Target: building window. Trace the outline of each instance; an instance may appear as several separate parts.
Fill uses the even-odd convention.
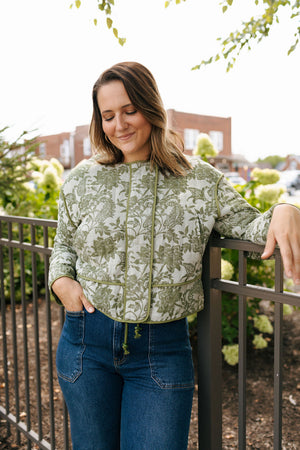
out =
[[[46,143],[40,143],[39,148],[39,154],[40,158],[45,158],[46,156]]]
[[[91,154],[91,146],[90,139],[91,138],[88,137],[84,138],[83,143],[83,155],[86,156],[90,156]]]
[[[199,136],[200,131],[195,129],[184,129],[184,145],[186,150],[192,150],[195,148],[198,136]]]
[[[70,162],[70,144],[68,139],[66,139],[62,142],[64,143],[60,145],[60,160],[64,167],[65,166],[69,166]]]
[[[210,131],[209,134],[210,137],[216,150],[220,153],[223,149],[223,132],[219,131]]]

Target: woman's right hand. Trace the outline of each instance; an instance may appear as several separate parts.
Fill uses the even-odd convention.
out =
[[[91,313],[95,310],[94,306],[88,301],[84,295],[83,290],[80,284],[76,281],[68,277],[61,277],[56,280],[52,285],[52,289],[64,306],[66,310],[75,312],[76,311],[81,311],[84,306],[87,311]]]

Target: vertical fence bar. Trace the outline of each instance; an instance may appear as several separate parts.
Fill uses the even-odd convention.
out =
[[[274,395],[274,450],[281,450],[282,446],[282,379],[283,355],[283,304],[279,302],[275,302],[274,321]],[[283,292],[283,266],[281,257],[279,251],[275,256],[275,293]]]
[[[28,340],[27,325],[27,314],[26,291],[25,261],[25,254],[23,249],[20,249],[20,268],[21,290],[22,319],[23,335],[23,343],[24,365],[24,372],[25,394],[26,420],[27,430],[31,430],[31,420],[30,397],[29,370]],[[23,225],[19,222],[19,241],[20,243],[24,241]],[[29,439],[27,441],[27,449],[30,450],[31,448],[31,443]]]
[[[11,311],[12,333],[13,359],[14,365],[14,376],[15,408],[15,412],[17,423],[20,419],[20,411],[19,388],[18,360],[17,337],[16,314],[15,291],[14,268],[14,255],[13,248],[9,247],[8,251],[9,255],[9,262],[10,284],[10,299]],[[13,238],[13,224],[10,222],[8,225],[8,239],[11,241]],[[20,433],[17,429],[17,444],[20,445]]]
[[[238,442],[239,450],[244,450],[246,447],[246,367],[247,345],[247,297],[239,294],[239,356],[238,379],[239,405],[239,417]],[[247,260],[245,256],[245,252],[239,249],[239,286],[242,287],[246,285],[247,281]]]
[[[40,441],[43,437],[42,424],[42,410],[41,393],[40,360],[39,337],[39,326],[38,303],[37,280],[37,256],[35,252],[32,252],[31,258],[32,264],[32,287],[33,303],[34,325],[35,356],[36,372],[36,384],[37,406],[38,428],[38,437]],[[35,226],[31,224],[31,244],[36,246]]]
[[[221,292],[211,288],[210,283],[210,278],[220,278],[221,274],[221,250],[218,248],[211,248],[208,243],[203,260],[203,284],[205,300],[204,310],[198,313],[197,328],[198,373],[198,424],[199,430],[198,438],[200,450],[213,450],[222,448],[222,365],[221,342]]]
[[[68,411],[65,402],[63,398],[63,418],[64,444],[64,450],[69,450],[70,446],[69,433],[69,418]],[[62,329],[65,319],[65,313],[64,308],[61,308],[60,313],[60,329]]]
[[[0,246],[0,277],[1,299],[1,316],[3,347],[2,351],[3,353],[3,369],[4,373],[5,403],[5,407],[7,413],[10,408],[9,389],[8,366],[7,338],[6,333],[7,333],[6,318],[6,304],[4,282],[4,261],[3,248],[4,247]],[[6,427],[8,437],[11,432],[10,424],[7,420]],[[3,236],[3,232],[2,221],[0,221],[0,238],[4,237]]]
[[[44,254],[44,267],[45,293],[46,309],[47,331],[48,371],[49,377],[48,385],[49,389],[49,401],[50,435],[50,440],[52,448],[55,449],[55,429],[54,406],[54,401],[53,378],[53,362],[52,343],[51,320],[51,308],[49,291],[48,286],[49,257],[48,255]],[[48,246],[48,229],[45,225],[43,228],[43,243],[45,248],[49,247]]]

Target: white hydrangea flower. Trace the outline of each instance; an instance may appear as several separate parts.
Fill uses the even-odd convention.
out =
[[[194,155],[196,155],[202,157],[206,156],[207,157],[213,157],[217,155],[218,153],[214,146],[212,141],[208,134],[204,133],[200,133],[197,139],[196,146],[194,150]]]
[[[259,201],[266,202],[272,204],[278,203],[280,198],[285,192],[285,188],[281,186],[277,185],[269,184],[264,184],[266,185],[261,185],[256,188],[255,192],[256,196]]]
[[[227,345],[223,346],[222,351],[225,360],[228,364],[233,366],[237,364],[238,363],[239,355],[239,345],[237,344],[230,344],[232,345]]]
[[[273,332],[273,327],[269,319],[266,315],[263,314],[256,317],[254,317],[254,327],[258,329],[260,332],[265,333],[272,334]]]
[[[254,346],[255,349],[262,349],[268,346],[268,342],[263,337],[261,334],[256,334],[252,342]]]
[[[223,259],[221,259],[221,275],[222,279],[229,280],[231,280],[234,273],[234,268],[232,264],[228,261]]]
[[[26,182],[22,184],[24,185],[23,186],[27,189],[26,190],[31,192],[35,192],[35,190],[34,183],[32,182]]]
[[[58,159],[54,158],[51,158],[50,160],[50,164],[54,167],[56,171],[58,176],[61,177],[64,171],[64,167],[63,166]]]
[[[40,183],[40,186],[45,187],[50,187],[48,188],[56,189],[61,185],[61,181],[58,177],[56,170],[51,166],[50,166],[46,168],[43,175],[43,178]]]
[[[291,315],[293,311],[293,310],[291,306],[287,304],[283,304],[283,315]]]
[[[254,168],[251,173],[251,177],[263,185],[273,184],[280,180],[280,174],[277,170],[273,169],[266,169]]]
[[[31,166],[34,171],[44,172],[46,169],[46,168],[50,166],[50,162],[48,160],[44,160],[37,158],[33,158],[33,159],[30,163]]]
[[[37,171],[32,171],[31,174],[32,177],[34,182],[39,185],[42,182],[43,178],[43,174],[41,172]]]

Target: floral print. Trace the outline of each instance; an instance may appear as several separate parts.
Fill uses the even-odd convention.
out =
[[[147,161],[119,164],[112,166],[98,164],[94,157],[74,168],[63,184],[60,195],[58,227],[50,263],[49,282],[50,287],[57,278],[67,276],[79,281],[88,300],[106,315],[117,321],[156,323],[176,320],[203,309],[203,293],[201,279],[203,254],[209,237],[213,229],[228,237],[247,239],[260,244],[265,242],[272,211],[261,214],[244,200],[218,170],[196,157],[189,158],[193,167],[185,177],[164,176]]]

